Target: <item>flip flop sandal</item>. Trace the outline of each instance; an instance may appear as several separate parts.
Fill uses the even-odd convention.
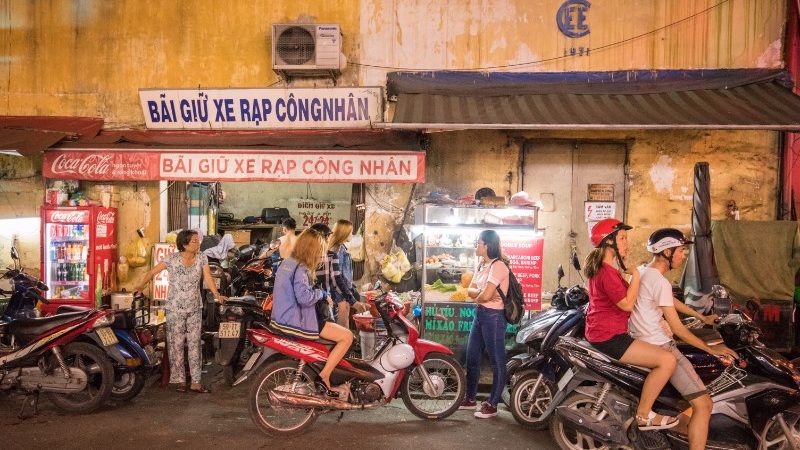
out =
[[[199,388],[189,388],[189,390],[195,393],[207,394],[211,392],[211,391],[202,386]]]
[[[185,385],[183,386],[178,386],[176,389],[177,392],[181,393],[185,393],[187,390],[186,386]]]
[[[647,418],[636,415],[637,426],[640,431],[661,430],[671,428],[679,424],[679,420],[677,417],[660,415],[661,419],[657,424],[652,421],[659,415],[652,411],[649,411]]]

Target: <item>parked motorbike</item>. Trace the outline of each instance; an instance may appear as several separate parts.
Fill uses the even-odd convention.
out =
[[[148,378],[156,367],[160,366],[165,344],[165,332],[163,325],[150,325],[150,303],[149,298],[138,292],[134,298],[134,308],[113,311],[115,319],[111,327],[119,343],[107,350],[114,368],[114,382],[109,399],[121,402],[133,399],[142,391]],[[56,312],[63,313],[88,310],[87,308],[68,306],[60,306]]]
[[[540,430],[547,428],[549,424],[550,414],[546,412],[557,390],[556,381],[562,377],[564,373],[572,368],[572,364],[555,349],[560,337],[565,336],[580,338],[584,337],[585,320],[589,294],[579,286],[571,289],[580,289],[579,293],[568,296],[570,309],[560,310],[558,318],[543,339],[538,352],[523,356],[515,373],[510,376],[510,395],[508,407],[516,421],[529,429]]]
[[[30,403],[35,415],[38,409],[39,394],[44,391],[55,406],[67,412],[86,413],[95,410],[109,397],[113,383],[113,369],[104,348],[117,344],[116,337],[109,327],[114,322],[114,314],[109,311],[88,310],[42,318],[18,318],[8,322],[0,321],[0,390],[22,390],[27,394],[19,415],[24,416],[26,406]],[[23,272],[20,267],[7,271],[4,277],[13,279],[15,287],[11,295],[21,295],[23,299],[17,302],[32,300],[48,303],[42,292],[48,290],[39,281]],[[11,254],[16,266],[19,259],[18,251],[13,247]],[[17,283],[28,286],[23,293],[19,293]]]
[[[707,448],[724,449],[800,449],[800,371],[781,355],[767,348],[758,339],[759,331],[746,311],[739,309],[721,318],[717,328],[725,344],[739,354],[740,360],[730,361],[715,357],[689,346],[679,346],[706,385],[714,402]],[[654,449],[686,446],[686,434],[677,427],[669,430],[643,432],[636,428],[634,418],[638,399],[647,370],[619,362],[599,352],[586,342],[574,337],[561,337],[556,349],[574,366],[560,377],[557,384],[562,389],[556,393],[545,414],[555,409],[550,426],[551,436],[561,449],[612,448]],[[688,406],[672,386],[667,384],[653,408],[660,414],[677,415]],[[726,291],[718,286],[714,288],[715,301],[727,299]]]
[[[287,435],[299,433],[308,429],[320,414],[334,411],[361,410],[386,405],[399,393],[409,411],[421,418],[438,419],[448,417],[458,409],[465,397],[465,383],[464,370],[447,347],[437,343],[420,339],[418,330],[402,313],[403,305],[393,293],[384,293],[370,301],[387,327],[388,339],[379,346],[372,360],[344,358],[331,375],[331,382],[343,391],[339,398],[327,398],[318,376],[334,343],[326,340],[308,341],[285,336],[272,329],[250,329],[247,334],[262,350],[251,357],[236,384],[241,383],[266,363],[253,381],[248,397],[251,418],[264,433],[272,435]]]
[[[530,369],[530,360],[543,352],[542,347],[543,342],[554,325],[564,320],[566,311],[574,310],[575,306],[568,304],[566,293],[570,292],[572,296],[571,303],[582,305],[584,299],[588,302],[588,294],[582,286],[577,284],[571,288],[561,285],[561,281],[565,275],[563,266],[559,264],[557,271],[557,288],[551,299],[551,307],[522,325],[515,337],[515,346],[508,351],[509,359],[507,363],[507,387],[503,390],[502,402],[511,409],[510,392],[523,364],[527,362]],[[576,252],[572,251],[571,263],[580,276],[581,267]],[[551,340],[554,346],[555,340]]]
[[[269,313],[263,309],[266,299],[258,299],[252,295],[243,297],[232,297],[224,304],[219,306],[220,325],[215,340],[215,362],[221,365],[224,380],[229,385],[233,385],[236,377],[253,354],[259,351],[259,347],[255,346],[248,336],[247,330],[251,328],[265,328],[269,320]]]

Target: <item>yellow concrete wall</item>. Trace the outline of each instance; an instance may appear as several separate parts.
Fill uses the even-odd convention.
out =
[[[104,117],[107,128],[144,126],[144,119],[139,105],[138,88],[230,87],[265,87],[279,80],[271,68],[271,23],[291,22],[339,23],[344,35],[344,54],[352,54],[357,45],[358,27],[358,2],[351,0],[333,2],[317,1],[274,1],[266,0],[235,2],[220,0],[148,0],[78,1],[67,0],[35,1],[0,0],[0,50],[0,115],[63,115]],[[352,80],[346,74],[340,84],[358,84]]]
[[[516,0],[506,1],[474,0],[470,1],[412,0],[408,1],[364,0],[361,4],[361,29],[372,38],[363,41],[362,64],[420,70],[467,69],[511,71],[601,71],[627,69],[680,69],[755,67],[780,67],[786,1],[742,0],[723,2],[716,0],[614,0],[592,1],[585,18],[591,33],[581,38],[567,38],[556,26],[556,14],[563,0]],[[385,69],[364,67],[362,79],[368,82],[384,79]],[[588,56],[569,56],[569,48],[591,48]]]
[[[701,161],[710,162],[712,220],[724,220],[727,200],[735,200],[740,210],[741,220],[776,220],[779,156],[777,133],[762,131],[676,131],[618,132],[538,132],[458,131],[431,134],[431,148],[428,153],[425,185],[419,186],[416,195],[419,201],[432,189],[447,193],[454,198],[470,194],[487,185],[501,195],[508,188],[507,167],[517,167],[517,158],[526,139],[563,139],[630,142],[626,213],[619,209],[618,216],[636,228],[629,233],[631,243],[631,261],[639,264],[649,258],[644,246],[650,234],[660,227],[674,227],[689,233],[691,226],[694,164]],[[367,197],[368,213],[367,244],[374,255],[378,255],[391,241],[381,230],[399,216],[408,196],[408,189],[380,189],[380,185],[369,185],[375,195]],[[559,261],[544,261],[543,273],[554,273]],[[513,193],[519,188],[519,179],[515,171],[510,182]],[[676,278],[680,276],[680,271],[674,271],[669,276]],[[367,267],[378,267],[376,260]],[[552,286],[543,286],[543,290],[552,290]]]
[[[178,0],[174,1],[144,0],[86,1],[56,0],[35,2],[0,0],[0,110],[0,114],[97,116],[105,118],[108,128],[143,125],[143,117],[138,101],[138,88],[229,87],[264,87],[279,80],[271,69],[270,24],[282,22],[340,23],[343,35],[343,51],[351,63],[414,69],[467,69],[542,71],[747,67],[780,67],[785,1],[736,0],[714,7],[718,0],[622,0],[594,1],[586,16],[591,32],[585,37],[569,39],[559,32],[554,19],[561,0],[465,1],[422,0],[277,1],[260,0],[243,2]],[[384,85],[387,69],[350,65],[338,85]],[[563,57],[564,50],[574,47],[594,48],[588,56]],[[329,85],[327,80],[310,80],[296,84]]]

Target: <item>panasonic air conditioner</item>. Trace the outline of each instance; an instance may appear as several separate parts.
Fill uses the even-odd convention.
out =
[[[272,62],[274,71],[285,76],[337,76],[346,62],[341,52],[342,40],[339,24],[272,24]]]

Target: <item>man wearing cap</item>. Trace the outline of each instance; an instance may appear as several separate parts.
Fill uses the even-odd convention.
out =
[[[691,345],[714,355],[737,358],[736,353],[723,346],[710,347],[686,328],[679,317],[678,312],[697,318],[710,325],[718,316],[703,316],[673,297],[671,284],[665,275],[671,269],[680,267],[686,260],[688,251],[686,246],[694,242],[685,238],[682,232],[673,228],[663,228],[653,233],[648,240],[647,250],[654,255],[651,262],[638,268],[640,275],[640,285],[636,302],[629,320],[629,331],[632,337],[661,347],[671,352],[676,357],[677,365],[670,379],[671,383],[692,406],[688,430],[689,445],[691,450],[705,448],[713,403],[710,396],[703,383],[686,357],[677,349],[673,335]]]

